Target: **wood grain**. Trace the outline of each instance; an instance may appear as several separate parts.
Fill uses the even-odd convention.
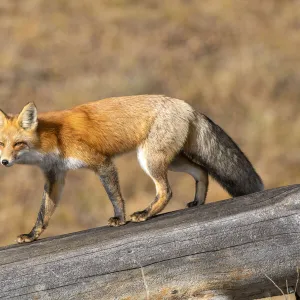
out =
[[[281,294],[265,275],[273,279],[279,286],[284,287],[287,278],[290,286],[294,286],[296,281],[296,269],[300,264],[300,184],[266,191],[242,197],[231,199],[161,215],[142,223],[136,224],[130,223],[118,228],[103,227],[56,237],[39,240],[31,244],[9,246],[0,249],[0,299],[125,299],[255,299]]]

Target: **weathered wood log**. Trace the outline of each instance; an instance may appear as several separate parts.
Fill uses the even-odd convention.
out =
[[[43,239],[30,244],[9,246],[0,249],[0,299],[7,299],[142,299],[252,299],[281,294],[266,275],[273,279],[279,286],[284,288],[287,280],[290,286],[296,285],[297,268],[300,264],[300,185],[294,185],[196,207],[161,215],[142,223],[136,224],[131,223],[118,228],[103,227],[57,237]]]

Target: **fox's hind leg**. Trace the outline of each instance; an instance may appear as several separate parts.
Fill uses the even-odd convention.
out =
[[[136,212],[131,215],[131,220],[134,222],[139,222],[144,221],[158,213],[162,211],[165,207],[171,198],[172,194],[170,186],[168,182],[167,175],[168,165],[170,160],[168,155],[157,152],[155,153],[150,153],[141,148],[138,152],[138,158],[141,165],[144,170],[151,178],[155,184],[156,190],[156,195],[155,199],[145,210]]]
[[[156,115],[155,119],[146,138],[138,149],[138,157],[140,164],[144,170],[151,178],[155,184],[156,188],[156,195],[155,199],[144,211],[135,213],[131,216],[131,220],[136,222],[143,221],[162,211],[170,200],[172,195],[171,189],[167,178],[168,166],[183,148],[188,136],[190,120],[193,116],[193,112],[189,105],[181,101],[173,100],[165,97],[165,100],[155,107]]]
[[[206,198],[208,186],[208,173],[204,168],[188,159],[185,155],[181,154],[175,157],[175,158],[169,166],[169,170],[176,172],[184,172],[190,174],[195,180],[196,184],[196,188],[195,197],[193,201],[188,203],[186,206],[191,207],[199,205],[204,204]]]

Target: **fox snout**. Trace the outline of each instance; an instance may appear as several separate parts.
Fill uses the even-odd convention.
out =
[[[0,162],[2,166],[8,167],[12,166],[15,160],[14,154],[12,149],[8,147],[0,149]]]
[[[5,159],[4,159],[1,161],[2,165],[7,166],[9,163],[9,161]]]
[[[13,159],[10,159],[3,157],[2,156],[0,161],[3,166],[8,167],[9,167],[13,165]]]
[[[2,149],[0,149],[0,164],[6,167],[9,167],[13,165],[16,159],[16,156],[17,152],[9,145],[5,146],[7,147],[2,147]]]

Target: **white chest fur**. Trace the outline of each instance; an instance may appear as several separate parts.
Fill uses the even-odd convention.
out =
[[[78,159],[70,157],[71,158],[67,158],[63,160],[63,163],[66,170],[73,170],[83,168],[87,167],[86,166],[86,164],[82,161]]]

